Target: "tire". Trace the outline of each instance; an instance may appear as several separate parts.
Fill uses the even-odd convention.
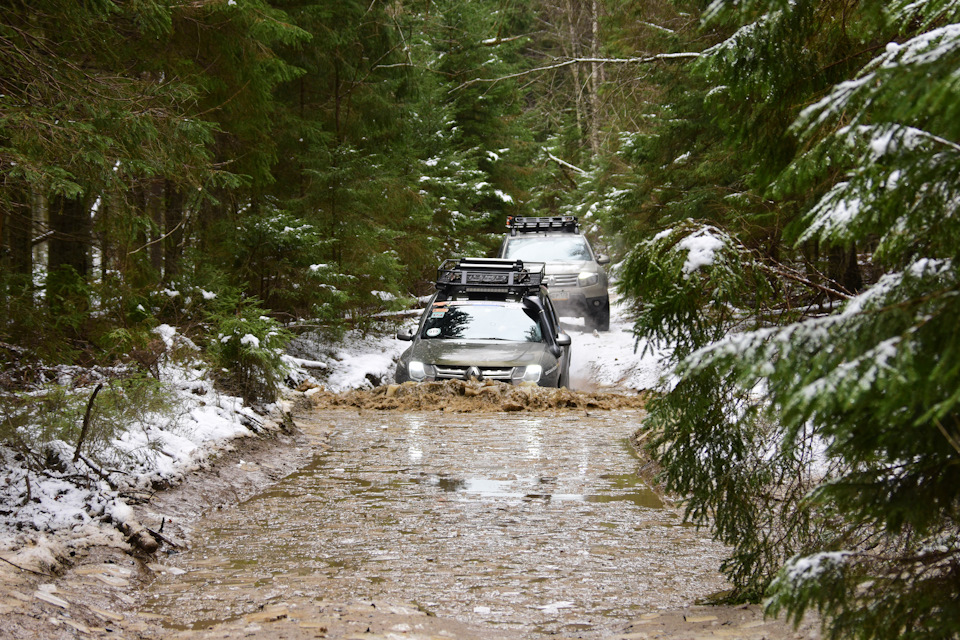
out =
[[[598,331],[609,331],[610,317],[609,301],[605,301],[596,311],[591,313],[585,318],[585,322],[588,328],[597,330]]]

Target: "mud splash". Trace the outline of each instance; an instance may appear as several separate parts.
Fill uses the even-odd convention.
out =
[[[514,412],[539,412],[555,410],[604,410],[643,409],[648,397],[647,393],[629,395],[625,394],[592,392],[539,387],[534,385],[512,385],[494,381],[472,381],[450,380],[439,382],[392,384],[369,390],[356,390],[344,393],[332,393],[321,388],[305,389],[314,407],[320,409],[353,408],[390,411],[445,411],[457,413]]]

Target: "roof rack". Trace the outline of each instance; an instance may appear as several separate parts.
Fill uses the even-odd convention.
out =
[[[574,216],[557,216],[543,217],[521,216],[508,216],[506,226],[511,230],[511,234],[515,235],[519,232],[533,232],[551,230],[557,230],[575,233],[580,232],[578,218]]]
[[[446,259],[438,268],[436,288],[447,292],[466,291],[524,294],[538,290],[544,278],[544,263],[530,263],[526,265],[520,260],[480,258]]]

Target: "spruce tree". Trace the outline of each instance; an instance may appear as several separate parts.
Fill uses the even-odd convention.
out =
[[[86,317],[93,306],[86,300],[92,281],[92,254],[96,236],[104,270],[118,267],[107,260],[114,252],[117,229],[139,226],[145,212],[118,206],[142,185],[164,175],[181,182],[198,182],[211,173],[205,144],[209,141],[210,124],[185,118],[197,94],[182,78],[158,75],[144,43],[165,42],[175,5],[150,1],[120,5],[105,1],[74,3],[42,0],[5,3],[0,10],[0,168],[4,181],[1,198],[15,225],[4,237],[22,277],[31,277],[30,268],[46,268],[46,300],[53,313],[46,322],[22,310],[32,306],[33,291],[20,288],[3,329],[7,338],[57,350],[54,330],[45,341],[40,333],[66,319],[73,330],[90,327]],[[26,258],[37,240],[48,242],[50,259],[48,265],[34,264]],[[115,205],[111,219],[99,207],[109,197]],[[71,336],[84,340],[97,340],[97,334]],[[50,228],[44,228],[45,213],[49,213]]]
[[[661,234],[643,244],[632,260],[654,255],[663,280],[643,307],[661,310],[660,322],[676,329],[721,321],[678,366],[679,381],[652,408],[653,448],[661,454],[668,486],[688,496],[688,514],[734,548],[724,567],[742,596],[768,595],[767,610],[799,619],[808,608],[820,611],[831,638],[946,638],[960,635],[960,513],[960,420],[956,312],[958,227],[957,223],[960,122],[955,71],[960,61],[960,6],[955,2],[842,3],[714,0],[704,13],[707,20],[743,25],[702,57],[701,70],[721,83],[722,121],[732,123],[739,144],[769,160],[746,177],[758,202],[795,207],[779,264],[752,252],[747,229],[727,228],[705,243],[703,224]],[[782,297],[793,288],[830,294],[816,306],[763,315],[722,291],[758,275]],[[856,249],[871,274],[857,291],[825,277],[809,257]],[[693,287],[691,279],[718,292],[687,305],[670,291]],[[637,329],[651,337],[662,331],[649,313]],[[638,292],[645,290],[639,270],[629,277]],[[716,304],[740,317],[738,323],[712,309]]]

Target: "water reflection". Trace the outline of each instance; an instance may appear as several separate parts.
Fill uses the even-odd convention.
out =
[[[407,437],[408,441],[407,448],[407,455],[409,460],[413,465],[421,462],[423,455],[423,450],[419,432],[423,420],[416,414],[407,414],[403,417],[407,425]]]
[[[666,508],[636,475],[638,462],[626,440],[636,423],[637,415],[559,416],[380,414],[370,419],[351,412],[328,412],[318,418],[318,424],[338,424],[329,449],[319,451],[311,464],[236,508],[215,513],[196,525],[192,549],[168,560],[189,573],[159,577],[148,610],[161,616],[177,611],[169,625],[195,629],[279,602],[381,600],[412,603],[441,615],[491,625],[491,629],[520,629],[525,637],[570,632],[587,637],[652,606],[682,606],[690,593],[707,594],[724,586],[714,570],[722,551],[696,529],[680,526],[676,512]],[[569,607],[550,607],[559,602],[571,602]]]

